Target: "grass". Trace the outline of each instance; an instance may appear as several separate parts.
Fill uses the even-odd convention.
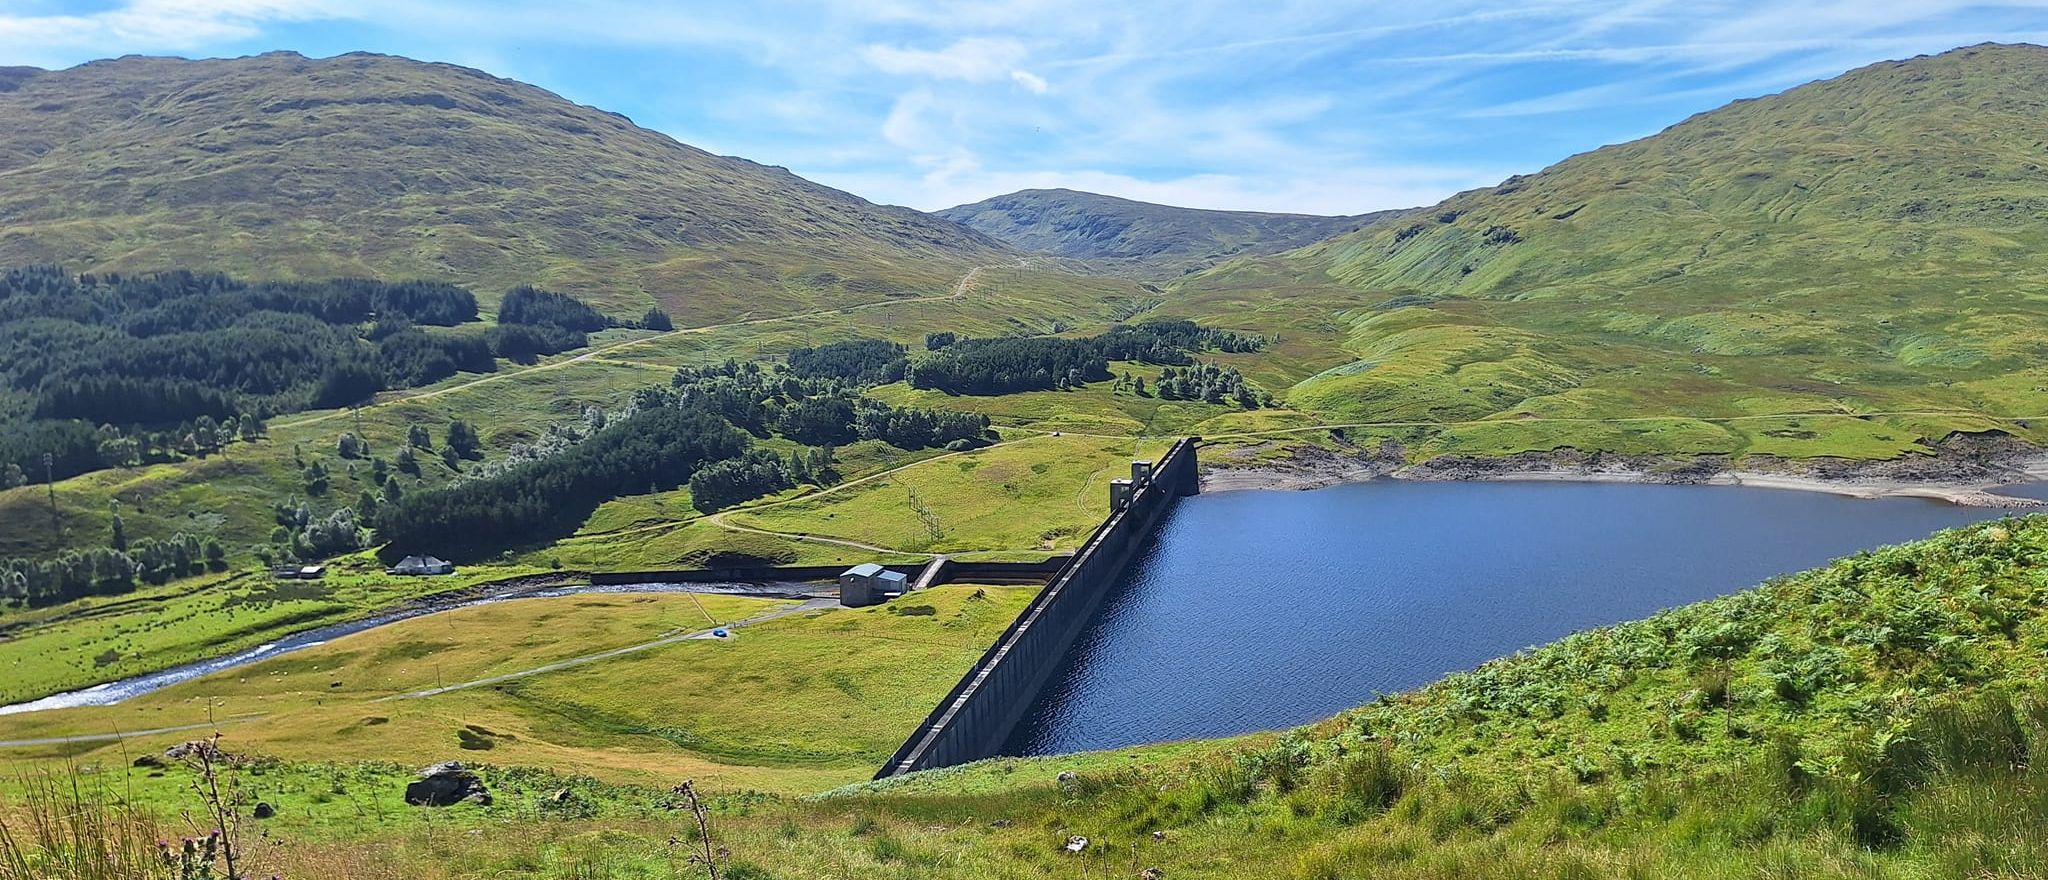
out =
[[[518,566],[470,566],[447,578],[402,578],[383,575],[373,560],[361,555],[337,565],[327,578],[317,581],[272,581],[267,575],[247,571],[205,575],[146,590],[119,600],[77,603],[0,617],[0,622],[21,627],[0,642],[0,700],[9,703],[245,650],[294,632],[364,616],[412,598],[508,577],[540,573],[537,569]]]
[[[800,793],[867,778],[1028,600],[1032,589],[948,585],[882,606],[807,613],[739,627],[728,640],[689,640],[560,670],[412,700],[404,694],[535,669],[546,664],[723,625],[793,606],[788,601],[688,594],[593,594],[491,603],[399,622],[106,706],[0,716],[0,740],[53,738],[220,723],[228,747],[296,762],[345,762],[364,755],[418,766],[458,756],[647,783],[688,774],[725,790],[748,787]],[[152,752],[197,734],[178,731],[97,742],[5,749],[0,757],[16,769],[50,761],[125,764],[123,756]]]
[[[994,761],[841,788],[813,797],[731,792],[713,799],[712,831],[733,876],[1027,877],[1102,876],[1349,878],[1757,877],[2039,877],[2048,860],[2036,830],[2048,817],[2048,693],[2040,686],[2048,617],[2038,578],[2048,567],[2048,520],[2036,518],[1966,526],[1911,544],[1871,551],[1742,593],[1571,637],[1290,732],[1081,755]],[[379,766],[257,763],[240,780],[283,807],[259,863],[288,875],[473,877],[532,872],[603,878],[694,876],[667,841],[692,839],[686,819],[660,807],[660,789],[487,768],[502,805],[433,812],[390,807],[403,770]],[[143,811],[169,808],[186,776],[80,765]],[[687,706],[607,704],[601,686],[559,679],[558,691],[617,716],[639,712],[698,723]],[[783,676],[817,661],[746,665],[768,679],[752,686],[789,691]],[[856,613],[930,623],[948,617],[947,604],[929,617],[881,607]],[[1063,846],[1075,834],[1090,840],[1078,856]],[[874,632],[881,620],[860,620],[847,631]],[[759,698],[727,703],[749,713]]]
[[[1072,549],[1108,515],[1108,480],[1129,476],[1130,460],[1161,455],[1169,444],[1165,439],[1141,441],[1080,435],[1044,435],[920,464],[871,482],[826,495],[744,510],[725,516],[734,524],[772,531],[824,535],[909,552],[999,552],[1024,556]],[[930,510],[930,520],[919,514],[919,509]]]
[[[353,503],[372,486],[368,461],[342,462],[334,452],[341,432],[352,432],[368,444],[370,456],[393,460],[414,423],[430,427],[437,443],[451,418],[475,425],[492,459],[540,436],[549,423],[579,424],[586,406],[618,410],[638,388],[665,384],[674,366],[778,355],[794,346],[862,336],[885,336],[921,346],[924,330],[940,325],[971,333],[1049,332],[1064,324],[1100,324],[1135,300],[1136,285],[1112,279],[1077,279],[1054,272],[1013,267],[986,270],[960,299],[903,301],[838,313],[828,329],[812,315],[654,336],[638,331],[613,331],[595,344],[632,343],[603,356],[578,360],[587,351],[554,356],[534,368],[507,367],[488,377],[461,374],[426,388],[395,394],[359,410],[303,413],[273,420],[269,440],[229,446],[223,455],[137,469],[111,469],[60,481],[55,490],[61,530],[54,527],[45,488],[37,484],[0,492],[0,556],[45,556],[67,547],[103,545],[110,540],[110,512],[118,510],[129,538],[164,538],[178,532],[219,537],[234,558],[246,561],[252,549],[265,544],[274,523],[271,505],[294,495],[304,497],[300,461],[321,460],[333,478],[325,496],[308,499],[318,512]],[[863,444],[841,450],[841,473],[854,478],[907,461],[903,453]],[[421,477],[398,476],[407,491],[443,484],[455,476],[434,454],[421,452]],[[669,507],[687,512],[686,494]],[[605,531],[611,527],[601,521],[584,531]]]
[[[450,66],[368,54],[316,60],[281,54],[230,60],[136,58],[36,75],[0,100],[0,111],[19,121],[0,142],[11,176],[7,212],[20,230],[0,250],[6,264],[63,261],[80,271],[144,271],[176,266],[215,268],[243,277],[425,277],[469,283],[488,301],[515,284],[536,284],[577,294],[625,317],[660,303],[682,325],[809,311],[824,307],[943,291],[971,265],[1005,261],[1009,253],[940,219],[874,205],[772,168],[710,155],[598,109],[575,105],[541,89]],[[133,108],[169,101],[180,109],[168,117],[137,115]],[[112,187],[90,195],[78,188],[81,171]],[[36,144],[70,143],[62,162]],[[157,143],[146,163],[127,159]],[[278,167],[294,168],[289,182],[278,179]]]
[[[696,774],[727,793],[716,819],[735,876],[1139,876],[1149,866],[1171,877],[2030,877],[2048,873],[2043,673],[2048,524],[2027,520],[1969,527],[1632,624],[1581,634],[1285,734],[966,767],[804,800],[787,796],[858,780],[1023,603],[1016,590],[764,622],[732,642],[680,644],[612,662],[424,700],[375,704],[274,678],[207,685],[272,715],[226,725],[232,738],[295,761],[272,770],[298,828],[267,862],[299,876],[688,876],[667,841],[688,834],[643,790],[506,772],[507,807],[432,814],[387,807],[402,770],[326,765],[344,747],[419,763],[454,751],[643,783]],[[924,331],[1060,333],[1139,313],[1183,316],[1268,337],[1266,352],[1217,357],[1287,399],[1288,410],[1245,413],[1150,401],[1103,388],[1000,398],[945,398],[890,386],[874,393],[896,402],[984,409],[1012,428],[1012,444],[918,461],[879,449],[847,449],[848,485],[814,498],[778,498],[708,521],[689,512],[683,492],[613,501],[568,540],[518,557],[526,567],[671,564],[719,549],[820,562],[865,553],[805,535],[913,552],[1035,554],[1070,546],[1103,515],[1103,482],[1175,431],[1221,436],[1253,457],[1334,441],[1321,425],[1350,424],[1345,443],[1400,442],[1411,459],[1555,449],[1877,460],[1930,450],[1953,432],[1997,430],[2042,443],[2048,403],[2040,233],[2023,222],[2040,180],[2007,145],[2040,128],[2030,95],[2048,52],[1999,47],[1886,66],[1694,119],[1654,139],[1577,157],[1543,173],[1286,255],[1232,261],[1174,284],[1170,293],[1025,269],[991,271],[973,295],[815,314],[824,293],[789,270],[747,281],[748,267],[667,261],[636,276],[641,291],[713,288],[703,312],[758,322],[651,338],[588,360],[366,409],[360,432],[388,451],[409,420],[474,419],[497,450],[681,364],[773,355],[793,345],[875,334],[914,344]],[[79,478],[56,487],[66,536],[49,535],[39,486],[0,494],[0,553],[41,553],[98,536],[113,498],[136,536],[198,530],[253,544],[295,473],[290,444],[318,455],[354,417],[281,419],[274,438],[211,460]],[[365,582],[341,602],[285,596],[228,606],[256,586],[224,576],[148,592],[137,606],[102,601],[31,612],[1,652],[39,687],[77,679],[86,653],[143,666],[214,640],[260,638],[300,612],[358,614],[390,589]],[[507,634],[558,628],[607,645],[664,621],[603,607],[600,623],[498,622],[451,650],[487,667]],[[139,808],[172,810],[179,777],[131,773],[117,748],[94,746],[48,752],[133,786]],[[7,722],[38,730],[157,707],[190,717],[212,701],[196,692],[180,701]],[[545,815],[544,792],[587,792],[591,810]],[[558,280],[593,284],[593,269],[557,266]],[[359,668],[400,670],[418,677],[417,657]],[[767,246],[758,258],[803,267],[803,259]],[[143,607],[163,608],[163,625],[140,626]],[[1081,856],[1063,850],[1074,833],[1092,840]],[[628,283],[612,302],[644,302]]]
[[[1455,450],[1496,455],[1570,445],[1588,451],[1885,459],[1917,451],[1955,432],[1993,427],[2041,444],[2048,436],[2017,421],[2048,413],[2048,383],[2038,365],[2048,310],[2039,296],[2041,231],[2007,219],[2041,197],[2039,178],[1987,133],[2040,130],[2024,98],[2048,64],[2048,51],[2025,46],[1976,48],[1890,64],[1701,115],[1650,138],[1578,155],[1544,170],[1282,255],[1234,260],[1175,283],[1163,313],[1224,322],[1279,339],[1270,357],[1246,375],[1286,394],[1288,405],[1330,422],[1510,422],[1500,425],[1446,427],[1417,456]],[[1930,413],[1815,429],[1729,422],[1647,433],[1604,423],[1525,424],[1525,416],[1714,418],[1809,413]]]
[[[893,405],[986,413],[996,424],[1046,431],[1061,431],[1133,437],[1180,437],[1213,419],[1246,412],[1235,405],[1210,404],[1200,401],[1171,401],[1130,391],[1113,391],[1111,381],[1101,381],[1074,390],[1026,392],[990,397],[955,395],[936,390],[914,389],[900,382],[871,389],[869,395]],[[1144,379],[1148,390],[1156,385],[1162,367],[1118,361],[1109,365],[1112,372]]]

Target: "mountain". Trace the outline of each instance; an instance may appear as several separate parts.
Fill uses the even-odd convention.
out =
[[[1009,258],[1006,248],[983,236],[909,209],[879,206],[773,167],[715,155],[532,86],[455,66],[362,53],[323,59],[273,53],[227,60],[124,57],[58,71],[0,68],[0,265],[58,261],[76,271],[129,271],[193,265],[249,277],[320,278],[345,275],[453,280],[490,295],[526,282],[561,289],[626,312],[658,301],[682,323],[780,313],[944,290],[970,266]]]
[[[1600,149],[1287,254],[1229,262],[1177,284],[1179,307],[1193,315],[1277,312],[1304,341],[1313,332],[1328,348],[1289,395],[1291,404],[1349,420],[1497,420],[1471,452],[1576,445],[1610,449],[1883,456],[1922,450],[1949,429],[2031,431],[2024,417],[2048,411],[2048,169],[2048,49],[2026,45],[1984,45],[1858,69],[1836,78],[1703,113],[1645,139]],[[1831,438],[1835,426],[1673,420],[1656,426],[1574,428],[1549,420],[1671,415],[1737,419],[1800,412],[1858,414],[1868,423]],[[1944,413],[1938,425],[1883,413]],[[1983,413],[2000,419],[1947,418],[1946,413]],[[1526,423],[1514,440],[1502,419]]]
[[[1091,261],[1118,272],[1153,277],[1170,277],[1203,268],[1233,256],[1275,253],[1362,228],[1395,211],[1345,217],[1194,209],[1154,204],[1065,189],[1033,189],[942,210],[935,213],[1023,250]]]

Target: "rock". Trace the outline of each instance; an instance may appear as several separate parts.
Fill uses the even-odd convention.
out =
[[[1070,853],[1078,854],[1084,851],[1089,844],[1089,839],[1084,836],[1075,835],[1069,837],[1064,849]]]
[[[1156,867],[1148,867],[1140,875],[1141,880],[1163,880],[1164,876],[1164,872],[1160,869]]]
[[[275,808],[270,804],[266,802],[259,802],[254,806],[252,815],[257,819],[268,819],[273,817],[276,813]]]
[[[410,805],[439,807],[453,805],[467,799],[486,806],[490,803],[490,795],[476,775],[458,762],[450,761],[428,767],[421,771],[419,779],[407,785],[404,796],[405,802]]]
[[[223,761],[226,757],[212,740],[195,740],[179,744],[166,749],[163,755],[165,759],[178,761],[213,762]]]
[[[1063,771],[1057,775],[1057,782],[1062,791],[1068,794],[1074,794],[1078,783],[1079,775],[1072,771]]]
[[[133,759],[132,766],[139,768],[161,768],[166,766],[166,760],[160,756],[149,754],[145,754]]]

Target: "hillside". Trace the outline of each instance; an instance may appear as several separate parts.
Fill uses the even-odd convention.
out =
[[[1203,268],[1233,256],[1275,253],[1362,228],[1394,212],[1349,216],[1330,216],[1193,209],[1148,203],[1065,189],[1025,190],[935,212],[937,216],[952,220],[1023,250],[1091,261],[1110,270],[1139,277],[1168,278]]]
[[[258,279],[362,276],[453,281],[492,296],[517,284],[545,285],[631,314],[658,302],[682,324],[795,312],[944,290],[969,266],[1006,259],[1006,250],[992,240],[909,209],[879,206],[773,167],[711,154],[538,88],[459,67],[361,53],[323,59],[273,53],[227,60],[124,57],[51,72],[9,67],[0,81],[0,266],[59,262],[74,271],[138,271],[190,265]]]
[[[2040,877],[2048,857],[2037,830],[2048,817],[2048,692],[2043,692],[2048,526],[2040,518],[1973,525],[1910,544],[1871,551],[1738,594],[1570,637],[1300,729],[1227,741],[1166,744],[1108,753],[991,761],[797,797],[753,788],[714,792],[707,820],[728,876],[1284,878],[1837,877]],[[533,872],[607,878],[704,876],[675,850],[701,839],[664,785],[620,785],[505,766],[480,768],[496,800],[433,811],[404,808],[396,797],[412,771],[394,764],[254,763],[229,779],[280,809],[259,827],[266,845],[251,850],[262,871],[294,876],[480,877]],[[106,834],[36,836],[18,819],[0,854],[115,846],[134,837],[141,852],[193,802],[191,769],[128,768],[128,757],[181,738],[172,730],[69,758],[105,761],[79,794],[43,793],[45,811],[93,819],[69,797],[120,799],[153,811],[166,826],[111,824]],[[373,662],[404,662],[354,642],[237,682],[238,696],[273,708],[327,695],[295,690],[283,670],[323,677],[318,660],[343,663],[349,689]],[[463,701],[432,717],[389,721],[463,728],[517,752],[528,737],[503,732],[510,717]],[[660,613],[618,601],[604,615],[564,622],[599,636],[666,625]],[[537,679],[514,693],[529,698],[554,687],[595,700],[605,693],[572,672],[568,680]],[[282,743],[253,724],[228,727],[224,747],[266,751]],[[358,750],[367,735],[341,707],[306,729],[341,729]],[[721,696],[672,688],[665,699],[712,706]],[[432,680],[424,669],[403,670],[386,688]],[[425,650],[473,651],[473,644],[401,642]],[[37,784],[25,777],[0,784],[9,796]]]
[[[1336,420],[1496,421],[1492,429],[1440,447],[1500,452],[1568,445],[1624,451],[1762,452],[1882,457],[1922,450],[1952,430],[2028,431],[2022,419],[2048,411],[2045,334],[2048,330],[2048,185],[2047,48],[1987,45],[1859,69],[1845,75],[1695,116],[1650,138],[1601,149],[1291,253],[1226,263],[1179,284],[1176,308],[1190,315],[1264,313],[1271,328],[1298,332],[1305,354],[1289,403]],[[1653,416],[1720,418],[1823,412],[1870,416],[1860,425],[1758,423],[1740,428],[1683,418],[1653,426],[1564,428],[1542,420]],[[1979,413],[2005,419],[1898,420],[1889,413]]]

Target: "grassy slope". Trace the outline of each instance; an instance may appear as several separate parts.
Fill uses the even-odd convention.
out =
[[[474,285],[487,297],[515,284],[544,284],[628,313],[659,302],[683,325],[794,312],[940,290],[970,265],[1001,261],[1007,253],[992,240],[908,209],[878,206],[774,168],[710,154],[531,86],[453,66],[362,53],[317,60],[277,52],[249,58],[199,61],[130,57],[34,75],[0,89],[1,264],[56,260],[82,272],[202,266],[251,277],[429,277]]]
[[[274,419],[268,440],[232,445],[220,456],[132,470],[112,469],[61,481],[55,489],[64,533],[53,530],[43,485],[0,491],[0,556],[44,556],[67,546],[95,546],[110,540],[110,505],[117,503],[129,537],[164,537],[179,531],[218,536],[234,556],[266,541],[274,523],[270,505],[303,491],[294,450],[305,460],[322,459],[333,478],[329,493],[313,502],[317,512],[352,503],[370,485],[368,462],[358,462],[354,476],[334,452],[339,435],[347,430],[368,442],[371,455],[392,460],[413,423],[431,428],[437,444],[449,419],[461,418],[477,426],[491,456],[538,437],[549,422],[578,423],[585,406],[618,409],[637,388],[666,385],[674,367],[778,356],[794,346],[879,335],[917,345],[932,326],[985,335],[1014,331],[1045,333],[1067,326],[1098,326],[1157,302],[1131,282],[1007,266],[982,271],[959,298],[942,291],[928,299],[902,300],[808,316],[753,321],[658,335],[637,331],[608,331],[594,339],[594,347],[622,346],[547,358],[538,369],[507,366],[488,377],[459,375],[431,387],[393,394],[359,410],[306,413]],[[439,484],[454,476],[434,454],[422,453],[423,482],[401,477],[407,489]],[[888,461],[854,458],[841,470],[852,478],[866,465],[887,466]]]
[[[2048,519],[1972,525],[1904,546],[1871,551],[1743,593],[1561,640],[1295,731],[1207,743],[1170,744],[1110,753],[989,762],[839,790],[820,800],[727,796],[713,819],[720,843],[760,876],[994,877],[1125,876],[1153,866],[1169,877],[1409,878],[1726,877],[2036,877],[2048,867],[2038,828],[2048,817],[2048,693],[2040,685],[2048,668]],[[391,770],[310,767],[266,774],[254,784],[292,797],[289,843],[269,851],[267,864],[325,876],[477,877],[527,870],[609,878],[692,876],[664,842],[688,831],[650,804],[652,793],[567,783],[591,805],[576,818],[548,818],[544,793],[566,783],[504,776],[516,797],[488,811],[465,807],[426,823],[423,814],[312,797],[333,782],[377,800],[400,780]],[[163,805],[176,796],[177,775],[142,781],[141,802]],[[1092,841],[1080,858],[1060,848],[1075,833]]]
[[[938,217],[952,220],[1023,250],[1082,260],[1135,277],[1170,278],[1206,267],[1233,256],[1274,253],[1361,228],[1395,213],[1385,212],[1354,216],[1328,216],[1192,209],[1133,201],[1091,193],[1055,189],[1025,190],[935,212]]]
[[[739,511],[724,517],[733,524],[778,532],[820,534],[908,552],[977,553],[1029,558],[1055,551],[1072,551],[1108,514],[1108,480],[1129,476],[1130,460],[1163,454],[1169,441],[1066,435],[1030,437],[997,447],[932,461],[872,482],[818,497]],[[916,512],[920,502],[933,513],[929,523]]]
[[[1866,68],[1832,80],[1700,115],[1653,137],[1576,156],[1549,168],[1287,254],[1228,263],[1180,283],[1168,312],[1222,318],[1280,335],[1296,369],[1260,378],[1290,380],[1289,404],[1332,421],[1494,422],[1435,433],[1429,451],[1496,453],[1569,445],[1629,452],[1713,452],[1880,458],[1917,450],[1950,431],[1998,428],[2042,442],[2045,436],[2010,420],[2048,413],[2048,375],[2040,365],[2048,319],[2040,212],[2048,197],[2036,143],[2048,135],[2034,105],[2048,89],[2048,49],[1988,46]],[[1872,418],[1868,427],[1812,432],[1769,422],[1677,421],[1656,426],[1562,425],[1541,419],[1901,412],[1933,415]]]
[[[0,643],[0,702],[11,703],[249,649],[289,633],[358,618],[409,599],[497,579],[541,573],[543,569],[514,565],[469,566],[447,578],[406,578],[385,576],[375,560],[362,555],[339,560],[325,579],[313,582],[277,582],[263,574],[246,570],[200,575],[118,597],[83,600],[48,608],[0,613],[0,624],[10,628]]]
[[[1030,598],[1033,589],[947,585],[886,606],[813,612],[739,627],[729,640],[691,640],[565,670],[419,699],[387,700],[394,695],[531,669],[543,664],[741,620],[791,603],[721,596],[602,594],[513,601],[446,612],[383,627],[253,665],[185,683],[117,705],[0,717],[0,739],[27,739],[170,727],[262,715],[222,724],[232,748],[298,762],[347,762],[365,758],[419,765],[456,757],[648,784],[689,774],[721,790],[752,788],[799,794],[866,779]],[[17,770],[60,758],[75,763],[114,762],[195,736],[187,732],[134,737],[122,744],[92,743],[0,750],[0,760]]]

